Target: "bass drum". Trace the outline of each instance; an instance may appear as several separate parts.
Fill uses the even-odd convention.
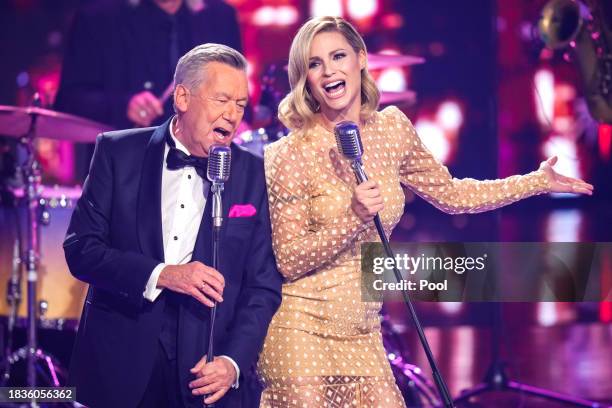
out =
[[[39,241],[40,250],[39,273],[37,285],[37,310],[39,314],[39,327],[50,329],[76,329],[87,290],[88,285],[72,277],[66,264],[62,245],[74,206],[81,193],[81,188],[51,187],[42,186],[40,192],[41,209],[39,218],[41,222]],[[10,316],[10,307],[7,295],[7,288],[14,266],[20,268],[21,282],[21,299],[19,303],[17,325],[25,327],[27,315],[27,282],[24,264],[16,262],[16,245],[23,260],[27,250],[26,207],[22,202],[23,191],[17,190],[13,192],[17,205],[0,207],[0,316]]]

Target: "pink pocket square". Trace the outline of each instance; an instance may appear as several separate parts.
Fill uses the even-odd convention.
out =
[[[229,218],[249,217],[256,216],[257,212],[256,208],[251,204],[236,204],[231,207],[229,213]]]

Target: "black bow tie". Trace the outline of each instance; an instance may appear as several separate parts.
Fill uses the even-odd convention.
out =
[[[206,180],[207,167],[208,159],[203,157],[198,157],[186,154],[174,146],[174,141],[168,138],[168,144],[171,146],[166,159],[166,164],[168,169],[173,170],[179,169],[188,166],[194,167],[199,176]]]

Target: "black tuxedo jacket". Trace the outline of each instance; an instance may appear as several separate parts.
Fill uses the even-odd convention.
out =
[[[143,298],[143,291],[153,269],[164,260],[161,218],[161,182],[165,140],[169,125],[169,121],[159,127],[106,133],[99,136],[89,174],[71,220],[64,244],[66,259],[72,275],[90,284],[71,361],[70,383],[77,388],[77,401],[92,407],[136,407],[142,397],[153,367],[162,323],[167,290],[153,303]],[[221,233],[220,271],[225,277],[224,301],[218,305],[214,343],[215,355],[228,355],[241,369],[241,384],[238,390],[230,390],[217,406],[222,407],[248,406],[248,376],[260,350],[270,321],[280,303],[281,277],[276,268],[271,245],[271,236],[264,171],[261,159],[232,144],[232,169],[223,194],[223,210],[224,222]],[[209,309],[191,297],[180,295],[177,349],[180,387],[183,391],[186,406],[202,407],[202,398],[191,399],[187,384],[194,378],[188,371],[206,353],[209,327]],[[211,266],[211,199],[208,198],[195,245],[192,259]],[[232,205],[252,204],[258,212],[253,217],[228,218]]]

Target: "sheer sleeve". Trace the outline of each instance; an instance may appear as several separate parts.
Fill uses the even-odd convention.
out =
[[[273,246],[279,270],[287,280],[294,280],[326,264],[344,250],[368,225],[361,222],[350,207],[331,222],[319,226],[311,221],[310,211],[312,171],[314,167],[312,161],[308,161],[292,136],[296,135],[290,135],[266,148],[264,159],[269,200]]]
[[[531,196],[549,192],[549,186],[545,173],[539,170],[523,175],[517,175],[502,179],[481,181],[469,178],[459,179],[453,178],[446,167],[435,159],[431,153],[423,144],[411,122],[398,108],[388,109],[395,120],[400,135],[402,135],[399,174],[401,182],[427,201],[439,209],[450,214],[483,212],[504,206],[514,202]]]

